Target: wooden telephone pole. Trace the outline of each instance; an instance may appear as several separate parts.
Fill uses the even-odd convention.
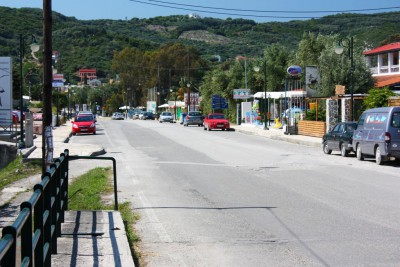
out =
[[[52,128],[52,7],[51,0],[43,0],[43,37],[44,35],[43,44],[43,87],[42,91],[43,99],[43,113],[42,136],[42,173],[44,174],[49,168],[53,161],[53,151]]]

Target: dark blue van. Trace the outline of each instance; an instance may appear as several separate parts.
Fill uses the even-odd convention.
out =
[[[353,149],[356,151],[357,159],[362,160],[366,157],[373,157],[378,165],[382,165],[386,161],[394,159],[400,160],[400,106],[396,106],[392,107],[385,107],[370,109],[363,112],[357,124],[357,128],[354,132],[353,137]]]

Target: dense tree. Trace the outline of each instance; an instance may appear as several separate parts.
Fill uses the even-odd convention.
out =
[[[387,88],[376,88],[369,90],[368,96],[364,99],[363,104],[365,109],[369,109],[379,107],[384,107],[388,106],[388,101],[389,97],[397,95],[389,89]]]

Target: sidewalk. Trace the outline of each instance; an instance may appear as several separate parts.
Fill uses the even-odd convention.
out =
[[[292,143],[297,144],[316,147],[321,147],[322,142],[322,138],[300,135],[286,135],[283,130],[284,129],[279,129],[273,128],[273,125],[269,126],[269,130],[264,130],[262,125],[258,126],[250,124],[242,124],[240,125],[231,125],[231,129],[232,128],[239,132],[266,137],[271,139],[284,141]]]
[[[62,223],[61,236],[57,241],[57,254],[51,256],[51,266],[135,266],[128,241],[123,221],[120,212],[116,211],[102,210],[104,211],[66,211],[64,223]],[[0,229],[14,222],[20,210],[19,206],[22,202],[27,200],[32,194],[34,185],[40,182],[42,175],[36,175],[11,184],[5,188],[0,193],[0,225]],[[68,124],[53,128],[54,158],[58,158],[65,149],[69,149],[70,155],[89,156],[97,156],[105,153],[104,148],[98,145],[80,144],[76,144],[68,143],[71,133],[71,126]],[[38,135],[34,142],[34,146],[21,150],[24,160],[42,159],[42,136]],[[69,172],[69,176],[78,176],[96,166],[96,164],[87,164],[82,167],[82,161],[78,168],[70,168]],[[69,164],[79,164],[74,161]]]
[[[63,153],[65,149],[69,149],[70,155],[87,156],[95,156],[105,154],[104,148],[98,145],[84,144],[86,145],[78,144],[68,143],[69,139],[71,136],[71,125],[67,123],[58,127],[55,127],[52,132],[53,136],[54,156],[56,159],[62,153]],[[37,138],[34,139],[34,146],[30,148],[26,148],[21,150],[24,159],[28,160],[35,159],[42,159],[42,135],[37,135]]]

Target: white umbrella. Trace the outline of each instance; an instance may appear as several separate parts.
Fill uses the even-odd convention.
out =
[[[123,107],[119,107],[119,109],[123,110],[130,109],[130,107],[128,106],[121,106]]]

